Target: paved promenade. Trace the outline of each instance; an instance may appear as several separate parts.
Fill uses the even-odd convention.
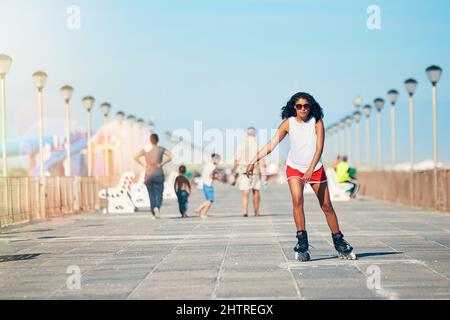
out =
[[[147,212],[125,215],[94,214],[73,216],[2,230],[0,234],[0,298],[5,299],[399,299],[450,299],[450,214],[432,213],[367,199],[346,203],[335,203],[342,229],[347,239],[356,249],[359,261],[347,261],[338,259],[331,244],[331,237],[315,197],[306,196],[307,224],[310,237],[312,261],[305,263],[295,262],[293,248],[296,243],[288,186],[272,186],[263,193],[262,217],[242,218],[240,212],[240,196],[237,188],[222,185],[217,188],[217,202],[212,209],[210,219],[203,221],[196,217],[183,220],[178,217],[177,207],[175,201],[166,201],[161,220],[152,220]],[[81,289],[69,289],[65,283],[70,275],[65,272],[71,265],[81,271]],[[196,192],[191,199],[190,208],[194,209],[202,199],[201,192]]]

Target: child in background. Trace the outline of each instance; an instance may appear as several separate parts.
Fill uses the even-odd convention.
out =
[[[185,176],[186,171],[186,167],[182,164],[179,168],[179,174],[175,181],[174,186],[175,192],[177,196],[178,200],[180,214],[181,214],[182,218],[186,218],[188,217],[187,212],[188,208],[187,205],[189,196],[191,192],[191,186],[189,181]]]
[[[202,178],[204,196],[206,201],[195,211],[199,214],[200,218],[204,219],[208,218],[208,212],[212,205],[215,200],[215,195],[213,185],[213,181],[217,179],[216,170],[217,166],[220,162],[221,158],[220,155],[214,153],[211,156],[211,161],[205,164],[203,169]]]

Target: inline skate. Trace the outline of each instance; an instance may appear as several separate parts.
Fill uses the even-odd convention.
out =
[[[298,231],[297,234],[297,238],[298,242],[294,249],[295,253],[295,259],[300,261],[305,262],[310,260],[309,245],[307,231]]]
[[[357,258],[354,252],[353,251],[353,247],[344,239],[344,235],[340,232],[336,234],[332,234],[333,243],[335,248],[338,253],[339,257],[343,259],[352,260],[356,260]]]

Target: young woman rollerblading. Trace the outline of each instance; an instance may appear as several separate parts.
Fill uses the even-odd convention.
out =
[[[281,141],[289,134],[290,142],[290,150],[288,155],[286,172],[293,203],[293,213],[297,231],[297,244],[294,249],[296,258],[301,261],[306,261],[310,260],[308,236],[305,225],[305,219],[303,203],[303,192],[305,184],[310,184],[318,199],[327,221],[335,248],[340,256],[347,259],[356,259],[353,249],[344,239],[339,227],[338,220],[330,199],[326,176],[321,159],[324,145],[324,135],[323,110],[313,97],[307,93],[301,92],[294,95],[282,109],[281,116],[283,120],[279,127],[277,132],[268,144],[260,150],[255,158],[248,164],[246,174],[252,175],[256,163],[272,152]]]

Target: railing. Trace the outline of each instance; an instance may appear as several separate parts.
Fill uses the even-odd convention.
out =
[[[94,212],[103,208],[107,205],[104,200],[99,199],[98,194],[99,190],[106,187],[111,187],[117,185],[118,177],[47,177],[43,178],[33,177],[9,177],[7,178],[0,178],[0,228],[8,226],[27,222],[35,220],[61,217],[68,214],[76,214]]]
[[[450,212],[450,170],[439,169],[435,171],[433,170],[426,171],[406,172],[380,171],[382,172],[362,172],[358,173],[358,179],[361,183],[361,194],[384,200],[398,203],[427,210]],[[437,193],[435,191],[437,185]]]

